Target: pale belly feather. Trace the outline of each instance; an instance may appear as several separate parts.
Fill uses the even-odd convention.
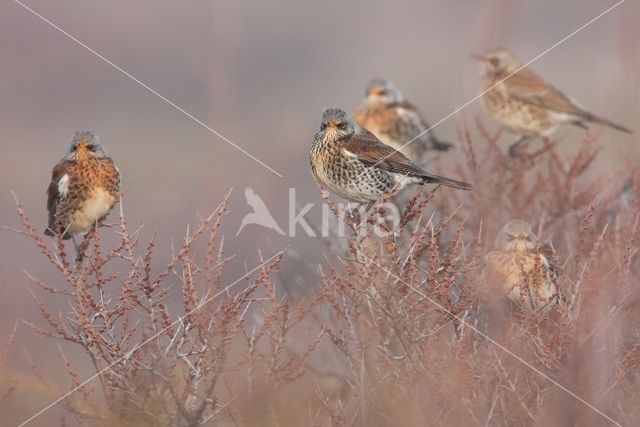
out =
[[[79,233],[85,233],[89,231],[93,224],[108,213],[115,203],[115,197],[108,192],[102,189],[97,189],[92,192],[92,196],[84,202],[81,208],[73,215],[73,219],[69,227],[69,231],[74,234]]]

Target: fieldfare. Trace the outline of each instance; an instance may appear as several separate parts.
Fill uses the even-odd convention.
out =
[[[120,174],[112,159],[108,156],[98,138],[95,134],[89,131],[78,131],[73,134],[70,146],[66,154],[53,169],[51,182],[47,191],[48,195],[47,207],[49,212],[48,227],[44,233],[50,236],[62,235],[63,239],[70,239],[73,235],[87,233],[93,225],[108,214],[117,201],[119,196]]]
[[[526,67],[520,69],[521,64],[508,50],[498,49],[482,55],[474,55],[482,64],[484,72],[483,81],[483,90],[489,90],[483,97],[484,105],[488,114],[505,128],[521,136],[510,151],[514,153],[516,146],[533,136],[549,137],[561,124],[568,123],[585,128],[587,123],[592,122],[600,123],[624,132],[631,133],[629,129],[589,112],[563,93],[543,80],[538,74]]]
[[[446,151],[454,145],[438,139],[423,118],[415,106],[405,100],[403,95],[390,80],[382,79],[373,79],[366,88],[366,96],[354,112],[354,119],[357,124],[371,132],[383,143],[399,151],[411,160],[415,162],[421,161],[429,151]]]
[[[500,286],[510,300],[524,308],[528,312],[534,312],[538,311],[549,312],[554,305],[560,303],[560,296],[557,284],[558,269],[552,264],[552,257],[553,253],[550,247],[541,244],[533,232],[529,223],[522,220],[512,220],[503,226],[495,241],[495,250],[488,253],[486,258],[488,271],[486,270],[488,280]]]
[[[354,124],[343,110],[334,108],[324,110],[320,129],[316,135],[310,151],[311,171],[318,182],[349,201],[372,204],[381,197],[395,188],[399,189],[406,184],[415,183],[419,184],[434,183],[465,190],[471,189],[471,185],[463,182],[431,174],[410,161],[406,156],[381,142],[375,135],[366,130],[356,131]]]

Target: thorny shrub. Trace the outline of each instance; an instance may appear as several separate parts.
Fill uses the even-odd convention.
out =
[[[280,252],[234,283],[225,285],[220,277],[227,258],[218,235],[227,199],[175,249],[172,262],[158,270],[152,264],[156,239],[141,248],[139,230],[130,232],[122,215],[119,223],[89,234],[79,249],[85,257],[70,262],[65,245],[57,239],[52,250],[33,227],[19,204],[22,229],[60,274],[59,287],[30,277],[38,289],[32,292],[46,325],[32,327],[43,335],[82,347],[93,365],[97,385],[87,384],[60,402],[68,411],[66,418],[98,425],[398,425],[566,425],[632,424],[640,421],[640,410],[636,404],[640,390],[640,269],[637,261],[640,206],[640,169],[629,163],[603,177],[590,170],[601,149],[595,134],[588,133],[573,154],[560,156],[556,141],[544,140],[529,148],[529,155],[513,159],[498,146],[499,134],[492,135],[477,121],[482,140],[473,142],[466,127],[460,134],[464,161],[448,171],[476,185],[468,194],[443,188],[410,190],[399,225],[394,229],[385,221],[380,202],[367,217],[340,212],[328,194],[320,192],[324,200],[351,232],[345,242],[333,237],[325,242],[335,257],[318,266],[307,266],[318,272],[318,279],[302,288],[287,276],[278,281],[289,293],[276,292],[275,273],[282,258],[296,253]],[[542,241],[552,246],[563,302],[549,314],[528,313],[496,294],[483,272],[486,257],[501,226],[514,217],[530,221]],[[45,291],[69,302],[69,310],[54,315],[38,295]],[[363,221],[387,228],[386,238],[358,232]],[[118,233],[121,243],[112,249],[103,248],[100,233]],[[3,375],[9,395],[20,392],[21,377]],[[73,390],[84,382],[62,353]],[[166,301],[174,294],[182,299],[180,313],[170,313]],[[37,377],[57,398],[66,392]],[[490,310],[488,301],[502,300],[502,310]],[[197,240],[205,241],[205,251],[194,250]],[[0,366],[8,373],[5,355]]]

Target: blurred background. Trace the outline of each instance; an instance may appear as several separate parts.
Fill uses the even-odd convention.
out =
[[[308,219],[319,218],[320,197],[309,171],[307,154],[324,107],[339,107],[351,111],[364,95],[365,84],[373,77],[391,78],[430,123],[435,123],[478,93],[480,71],[470,55],[499,46],[509,48],[525,63],[613,5],[613,1],[594,0],[552,1],[372,1],[364,3],[329,1],[309,3],[276,0],[268,2],[236,2],[135,0],[102,2],[29,0],[25,4],[273,168],[281,177],[269,171],[14,2],[3,2],[0,8],[0,225],[18,226],[12,189],[38,229],[46,226],[46,192],[51,169],[67,149],[70,136],[77,129],[90,129],[97,133],[121,170],[125,216],[132,227],[143,223],[143,242],[158,229],[158,266],[170,259],[169,242],[181,239],[189,224],[197,223],[197,213],[210,213],[232,187],[229,213],[223,229],[227,254],[237,255],[225,273],[231,282],[259,262],[259,251],[268,257],[288,245],[312,263],[324,258],[324,245],[299,230],[293,238],[251,224],[235,237],[242,218],[249,210],[242,191],[249,186],[264,199],[280,226],[287,231],[289,188],[295,187],[298,204],[317,203]],[[640,48],[640,3],[629,0],[535,62],[531,68],[592,111],[638,131],[640,115]],[[54,285],[59,277],[26,238],[3,229],[0,233],[0,340],[4,341],[19,319],[40,322],[37,308],[30,296],[26,271]],[[52,360],[42,368],[50,378],[65,378],[53,340],[42,340],[22,324],[14,351],[18,358],[27,353],[36,360]],[[631,136],[606,129],[607,150],[598,163],[603,173],[626,158],[640,159],[637,134]],[[456,140],[458,131],[478,116],[491,129],[498,129],[484,114],[478,101],[438,126],[436,132],[446,140]],[[21,403],[23,415],[39,409],[46,400]],[[583,132],[565,127],[557,134],[562,137]],[[504,133],[501,140],[505,149],[514,137]],[[580,138],[565,138],[563,151]],[[282,268],[295,270],[296,262],[284,263]],[[18,368],[28,362],[16,360]]]

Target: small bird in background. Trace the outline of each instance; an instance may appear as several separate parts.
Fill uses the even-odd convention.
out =
[[[549,137],[561,124],[568,123],[584,128],[588,122],[599,123],[627,133],[633,133],[629,129],[593,114],[580,106],[573,100],[542,79],[538,74],[526,67],[519,70],[521,64],[512,53],[504,49],[497,49],[482,55],[472,55],[482,63],[484,73],[483,80],[483,90],[493,88],[483,95],[484,106],[488,114],[503,126],[522,137],[510,147],[510,154],[516,155],[521,151],[521,147],[529,138],[538,136]]]
[[[500,286],[510,300],[522,307],[529,313],[538,311],[549,312],[553,306],[560,303],[560,296],[557,284],[558,269],[551,262],[553,252],[549,246],[541,245],[528,222],[521,220],[512,220],[503,226],[495,241],[495,250],[490,252],[486,257],[487,267],[487,276],[491,282]]]
[[[366,96],[354,112],[353,118],[357,124],[371,132],[383,143],[399,151],[412,161],[421,161],[429,151],[446,151],[455,145],[438,139],[432,130],[428,130],[429,126],[423,119],[416,107],[405,100],[403,95],[390,80],[376,78],[370,81],[366,89]]]
[[[50,236],[61,235],[63,239],[70,239],[74,234],[86,234],[93,225],[106,216],[118,200],[120,184],[120,174],[112,159],[108,156],[99,139],[95,134],[89,131],[78,131],[73,134],[70,146],[66,154],[52,170],[52,179],[47,191],[48,226],[44,233]]]
[[[364,129],[357,132],[354,124],[342,109],[332,108],[324,111],[320,128],[314,139],[310,152],[311,170],[316,180],[340,196],[350,201],[369,204],[369,208],[382,196],[397,187],[412,183],[422,184],[431,183],[440,184],[458,189],[471,190],[471,184],[431,174],[411,162],[406,156],[381,142],[375,135]]]
[[[285,234],[274,219],[263,200],[257,195],[255,193],[251,188],[247,187],[244,192],[247,204],[254,210],[242,219],[241,224],[236,234],[237,237],[245,226],[251,224],[256,224],[273,230],[281,234]]]

